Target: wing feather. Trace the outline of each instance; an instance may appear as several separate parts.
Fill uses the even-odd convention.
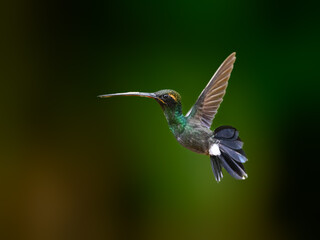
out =
[[[200,122],[204,127],[210,128],[213,120],[224,97],[230,76],[233,69],[233,66],[236,59],[235,52],[230,55],[227,58],[220,66],[211,79],[205,88],[201,93],[194,106],[189,111],[186,116],[190,120],[195,120]]]

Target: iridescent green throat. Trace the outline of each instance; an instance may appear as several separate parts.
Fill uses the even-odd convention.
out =
[[[182,133],[184,130],[187,122],[185,117],[182,113],[182,109],[181,104],[177,104],[172,108],[166,107],[168,108],[164,108],[164,114],[167,120],[169,127],[169,128],[174,135],[178,135]]]

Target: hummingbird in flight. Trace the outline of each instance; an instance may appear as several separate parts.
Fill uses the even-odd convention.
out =
[[[111,94],[99,95],[100,98],[107,98],[117,96],[137,96],[155,99],[160,105],[163,111],[171,131],[179,143],[186,148],[197,153],[210,156],[211,165],[215,179],[218,183],[223,178],[222,167],[235,179],[247,179],[247,174],[243,165],[247,160],[246,154],[243,150],[243,143],[240,138],[238,130],[230,126],[221,126],[212,131],[209,129],[226,92],[227,85],[236,59],[235,53],[231,53],[220,66],[201,93],[196,102],[185,116],[182,111],[181,97],[179,93],[173,90],[161,90],[153,93],[137,92],[115,93]]]

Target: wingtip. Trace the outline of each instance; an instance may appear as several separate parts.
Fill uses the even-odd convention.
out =
[[[234,52],[230,54],[221,65],[225,64],[228,65],[230,63],[234,63],[236,59],[236,52]]]

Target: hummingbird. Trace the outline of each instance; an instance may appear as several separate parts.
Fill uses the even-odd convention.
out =
[[[183,115],[182,110],[181,97],[179,93],[173,90],[167,89],[151,93],[141,92],[130,92],[99,95],[100,98],[107,98],[117,96],[136,96],[154,99],[160,104],[171,131],[180,144],[191,151],[209,156],[212,169],[216,181],[220,182],[223,177],[222,168],[224,168],[230,175],[236,179],[247,179],[247,174],[243,164],[248,160],[243,149],[243,143],[240,138],[238,130],[231,126],[220,126],[211,132],[211,125],[214,118],[226,92],[227,85],[236,59],[236,53],[234,52],[225,59],[203,90],[195,103],[186,115]]]

